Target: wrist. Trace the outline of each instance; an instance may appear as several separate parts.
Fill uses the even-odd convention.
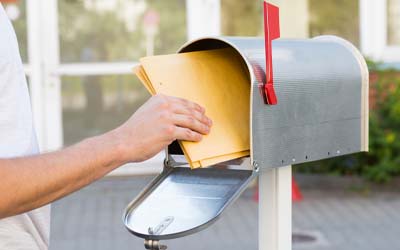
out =
[[[112,156],[110,157],[114,159],[115,163],[116,161],[120,166],[129,162],[128,154],[128,150],[125,141],[124,143],[124,139],[121,134],[118,130],[118,128],[108,132],[103,136],[105,136],[105,140],[109,143],[109,149]]]
[[[101,156],[106,166],[111,166],[113,169],[124,164],[127,163],[126,154],[126,150],[122,140],[119,135],[116,131],[112,130],[104,134],[90,138],[88,143],[93,144],[91,148],[97,151],[97,155]]]

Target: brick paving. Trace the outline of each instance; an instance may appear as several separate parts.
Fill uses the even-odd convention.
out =
[[[293,204],[293,229],[296,234],[304,234],[318,237],[318,241],[310,244],[294,242],[294,249],[331,250],[361,249],[368,250],[391,250],[400,249],[400,192],[374,192],[366,195],[352,191],[334,190],[319,190],[307,187],[303,189],[304,201]],[[125,207],[152,178],[148,176],[143,177],[111,178],[99,181],[53,204],[52,212],[51,241],[50,250],[137,250],[144,249],[143,240],[136,237],[127,232],[122,223],[122,212]],[[217,222],[207,229],[194,235],[164,242],[173,250],[188,249],[192,250],[215,249],[245,250],[257,249],[257,204],[252,199],[253,190],[249,189],[239,198]]]

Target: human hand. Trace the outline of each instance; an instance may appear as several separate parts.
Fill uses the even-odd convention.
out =
[[[120,151],[122,152],[120,156],[123,162],[138,162],[146,160],[152,157],[163,149],[175,140],[195,141],[200,141],[203,135],[208,134],[212,125],[212,121],[205,115],[205,109],[198,104],[179,98],[162,95],[159,94],[152,97],[132,115],[130,119],[112,132],[117,139]]]

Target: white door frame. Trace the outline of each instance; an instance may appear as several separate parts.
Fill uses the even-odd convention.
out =
[[[39,1],[31,0],[26,0],[27,14],[28,46],[29,78],[30,76],[31,95],[35,127],[37,132],[39,144],[42,151],[54,150],[62,147],[63,143],[61,98],[60,77],[54,74],[59,65],[59,44],[57,0],[43,0]]]

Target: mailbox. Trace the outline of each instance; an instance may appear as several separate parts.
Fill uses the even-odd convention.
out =
[[[213,37],[198,39],[187,43],[180,49],[179,53],[231,47],[240,55],[248,70],[249,88],[251,88],[250,105],[250,157],[221,164],[223,168],[208,168],[192,170],[186,167],[184,158],[178,144],[173,142],[166,150],[166,156],[164,170],[155,180],[151,182],[139,196],[127,206],[123,219],[128,230],[137,236],[144,238],[146,247],[150,249],[160,249],[159,240],[181,237],[203,229],[215,221],[218,217],[240,194],[261,169],[273,168],[334,157],[368,150],[368,70],[364,58],[353,45],[345,40],[334,36],[321,36],[310,39],[289,40],[281,39],[273,41],[272,46],[273,77],[276,96],[278,101],[277,105],[265,104],[262,94],[262,87],[265,82],[265,58],[264,39],[252,37]]]

